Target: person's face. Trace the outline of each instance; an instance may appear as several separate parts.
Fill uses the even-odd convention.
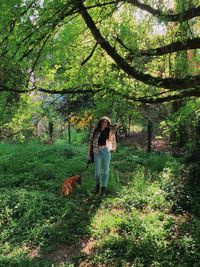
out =
[[[101,129],[105,129],[108,125],[108,121],[105,119],[104,118],[101,122]]]

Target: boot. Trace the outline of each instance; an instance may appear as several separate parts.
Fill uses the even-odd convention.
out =
[[[95,192],[93,193],[98,194],[100,190],[100,184],[97,184],[95,188]]]
[[[103,186],[101,188],[101,193],[100,193],[102,197],[104,197],[106,192],[106,188],[107,187]]]

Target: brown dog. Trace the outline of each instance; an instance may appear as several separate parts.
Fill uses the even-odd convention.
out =
[[[79,185],[77,184],[81,185],[82,181],[82,177],[79,175],[75,175],[77,176],[71,176],[64,180],[63,184],[61,188],[61,194],[65,195],[65,196],[70,194],[73,191],[71,190],[77,186],[75,185]]]

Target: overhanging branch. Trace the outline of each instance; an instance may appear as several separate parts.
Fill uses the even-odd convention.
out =
[[[115,62],[120,69],[121,69],[131,77],[136,79],[147,84],[168,89],[177,90],[187,89],[192,88],[199,88],[200,84],[200,75],[194,76],[190,76],[180,79],[155,77],[137,70],[126,61],[123,57],[119,55],[116,51],[104,37],[96,26],[92,18],[89,14],[87,10],[81,1],[80,1],[77,6],[86,24],[90,30],[95,39],[100,45]]]
[[[118,95],[122,97],[133,102],[137,102],[149,104],[156,104],[163,103],[171,101],[175,101],[190,97],[200,97],[200,91],[196,90],[189,90],[185,91],[175,94],[169,94],[165,96],[161,96],[162,94],[163,93],[157,94],[155,97],[154,95],[152,96],[136,97],[122,93],[113,89],[109,88],[109,91],[116,95]]]
[[[55,90],[38,87],[34,87],[33,89],[25,89],[11,88],[1,85],[0,88],[0,92],[9,92],[22,93],[41,92],[51,94],[62,94],[60,95],[69,94],[84,94],[88,93],[93,94],[105,90],[101,88],[100,85],[96,84],[84,84],[76,87],[64,88],[59,90]],[[83,89],[85,88],[90,88],[88,89]]]
[[[22,93],[41,92],[49,94],[59,95],[76,94],[89,94],[93,95],[97,93],[102,92],[112,93],[113,95],[117,95],[123,98],[133,102],[147,103],[152,104],[161,103],[178,100],[190,97],[200,97],[200,90],[195,89],[191,90],[187,90],[179,92],[173,92],[169,91],[161,92],[151,96],[146,96],[142,97],[132,96],[130,92],[129,94],[122,93],[110,87],[106,88],[100,84],[84,84],[76,87],[70,88],[66,88],[58,90],[47,89],[43,88],[38,88],[36,87],[30,90],[25,90],[13,88],[9,88],[1,86],[0,87],[0,92],[7,91],[7,92]]]
[[[114,37],[118,43],[126,49],[129,53],[129,58],[133,57],[148,56],[161,56],[166,54],[173,53],[179,51],[196,49],[200,48],[200,39],[199,37],[191,39],[175,42],[165,46],[153,49],[141,50],[139,50],[135,51],[128,48],[119,37]]]
[[[180,14],[170,14],[170,11],[168,11],[168,14],[165,13],[157,9],[152,8],[151,6],[140,2],[141,1],[135,0],[121,0],[122,2],[126,2],[131,4],[147,12],[161,20],[165,22],[183,22],[192,19],[192,18],[200,16],[200,6],[189,8],[187,11],[179,13]]]

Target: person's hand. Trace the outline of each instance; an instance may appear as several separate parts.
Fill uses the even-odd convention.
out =
[[[117,130],[120,126],[120,124],[118,123],[114,123],[116,124],[112,124],[110,127],[112,131],[117,131]]]

